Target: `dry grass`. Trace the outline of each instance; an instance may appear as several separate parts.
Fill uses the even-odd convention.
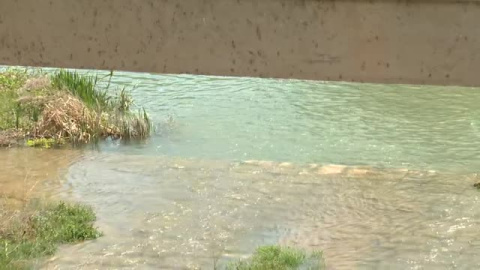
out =
[[[132,100],[124,89],[118,93],[118,97],[111,97],[106,94],[108,89],[97,89],[98,77],[90,77],[81,75],[75,72],[61,70],[49,77],[43,74],[29,77],[27,73],[14,70],[0,73],[0,133],[0,146],[11,146],[15,135],[19,135],[15,138],[22,139],[26,137],[30,139],[52,138],[59,141],[70,141],[74,143],[86,143],[108,137],[116,139],[142,139],[150,136],[151,123],[145,111],[136,114],[130,111]]]
[[[51,97],[51,99],[44,106],[41,119],[35,124],[34,137],[61,138],[66,138],[80,142],[89,142],[91,139],[93,126],[95,122],[95,115],[77,98],[71,95],[62,93]]]
[[[0,130],[0,147],[8,147],[18,145],[19,142],[18,141],[24,137],[24,132],[19,130],[3,130],[5,131]]]
[[[110,113],[102,111],[95,111],[89,108],[75,96],[64,93],[56,96],[46,103],[44,107],[42,117],[35,127],[35,137],[62,138],[66,138],[74,142],[86,143],[99,138],[111,137],[117,139],[121,138],[128,139],[144,138],[148,136],[150,132],[150,124],[147,116],[141,115],[126,114],[114,111]]]
[[[49,89],[51,85],[51,79],[46,76],[38,76],[40,77],[35,77],[29,78],[25,81],[24,85],[19,89],[21,95],[27,93],[31,93]]]

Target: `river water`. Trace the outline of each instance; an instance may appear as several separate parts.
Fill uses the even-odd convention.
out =
[[[9,191],[22,190],[23,194],[35,186],[38,193],[48,197],[74,200],[91,205],[98,215],[97,225],[106,234],[97,240],[61,248],[56,255],[37,267],[45,269],[207,269],[221,268],[229,261],[248,256],[257,246],[277,243],[313,250],[323,250],[328,269],[480,269],[480,233],[480,193],[471,186],[480,180],[477,176],[480,166],[480,91],[472,88],[334,83],[290,80],[277,80],[132,73],[118,73],[112,80],[114,85],[136,86],[132,93],[137,105],[145,107],[156,125],[155,134],[145,142],[126,144],[108,140],[95,148],[54,150],[24,149],[1,150],[2,172],[0,180]],[[10,179],[46,179],[39,184],[33,180],[23,180],[23,187],[17,187]]]

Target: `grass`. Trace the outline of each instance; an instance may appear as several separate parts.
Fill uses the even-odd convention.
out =
[[[73,95],[77,97],[81,100],[88,106],[93,109],[97,108],[101,108],[106,109],[111,105],[111,97],[107,96],[107,91],[101,91],[95,88],[99,77],[83,76],[78,73],[64,70],[60,70],[52,75],[51,78],[52,86],[58,89],[64,89],[68,91]]]
[[[0,118],[0,131],[9,128],[14,127],[18,128],[19,113],[19,109],[18,104],[13,101],[18,97],[16,90],[20,88],[26,81],[26,74],[24,73],[15,71],[15,72],[10,71],[0,74],[0,112],[4,112],[3,113]]]
[[[322,254],[319,252],[308,254],[304,251],[289,247],[273,246],[264,246],[258,248],[252,256],[248,259],[234,262],[227,266],[227,269],[232,270],[286,270],[303,269],[316,270],[325,269]]]
[[[93,225],[96,216],[90,207],[74,204],[68,204],[64,202],[58,203],[40,206],[30,206],[30,208],[19,211],[0,211],[0,268],[11,269],[28,269],[32,259],[53,255],[59,244],[74,243],[94,239],[102,235]]]
[[[100,139],[110,137],[117,139],[142,139],[150,136],[151,122],[146,112],[142,109],[137,113],[131,110],[133,100],[124,87],[121,91],[109,91],[111,77],[113,73],[103,77],[83,75],[74,71],[60,70],[50,75],[39,72],[29,72],[17,69],[10,69],[0,73],[0,141],[0,145],[8,145],[12,139],[1,139],[3,133],[14,134],[19,133],[30,140],[45,139],[62,139],[76,143],[86,143]],[[105,79],[109,79],[106,87],[101,87],[102,83]],[[117,94],[108,95],[112,92]]]
[[[19,70],[9,70],[1,75],[0,78],[0,91],[17,89],[19,88],[23,85],[27,78],[27,74],[26,72],[22,72]]]
[[[26,143],[28,145],[26,146],[35,147],[46,148],[50,148],[55,145],[59,145],[63,144],[62,140],[56,140],[52,138],[38,138],[34,139],[28,139]]]

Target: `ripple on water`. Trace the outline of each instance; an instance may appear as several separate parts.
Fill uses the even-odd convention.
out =
[[[337,174],[316,174],[319,167],[332,165],[301,165],[261,162],[230,163],[218,161],[160,157],[131,156],[100,154],[71,166],[68,179],[75,195],[81,200],[93,205],[99,216],[99,224],[106,234],[96,241],[62,249],[56,259],[47,264],[65,269],[78,267],[81,261],[85,266],[128,267],[196,268],[211,269],[215,258],[220,258],[220,263],[249,254],[258,245],[279,243],[324,250],[328,265],[334,269],[394,267],[399,269],[419,267],[428,268],[449,266],[453,261],[459,265],[479,266],[480,261],[472,250],[479,245],[474,227],[480,220],[480,212],[476,206],[476,192],[458,185],[459,178],[469,180],[468,176],[361,167],[345,167]]]

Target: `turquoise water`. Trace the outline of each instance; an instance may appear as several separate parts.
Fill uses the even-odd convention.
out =
[[[177,76],[164,76],[129,73],[118,73],[113,82],[122,85],[136,85],[132,93],[137,103],[145,107],[159,127],[159,135],[153,137],[146,145],[118,148],[117,151],[147,155],[163,154],[176,156],[234,160],[259,159],[306,163],[310,162],[391,167],[403,167],[419,169],[443,169],[459,171],[477,171],[480,164],[480,106],[480,90],[471,88],[421,86],[332,83],[309,81],[211,77],[181,75]],[[174,128],[162,132],[161,123],[169,116],[173,117]]]

